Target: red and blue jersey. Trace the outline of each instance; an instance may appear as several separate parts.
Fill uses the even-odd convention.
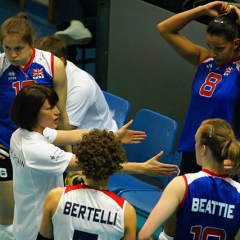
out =
[[[13,124],[9,116],[12,103],[15,97],[20,90],[25,86],[29,84],[35,83],[42,84],[49,86],[53,86],[54,70],[54,57],[51,53],[43,51],[37,49],[33,49],[33,53],[31,59],[24,68],[17,67],[10,64],[3,52],[0,56],[0,94],[0,144],[1,144],[9,148],[11,134],[15,131],[17,127]]]
[[[240,88],[240,75],[239,71],[240,65],[240,57],[236,57],[232,62],[221,67],[216,64],[212,58],[205,59],[200,65],[193,81],[191,98],[186,119],[181,135],[178,146],[178,151],[191,152],[195,153],[195,142],[194,137],[202,121],[213,118],[220,118],[225,120],[232,125],[233,121],[234,108],[239,98]]]
[[[177,213],[177,226],[174,240],[192,239],[195,240],[208,240],[212,239],[227,240],[233,240],[235,237],[240,227],[240,184],[228,177],[228,175],[221,175],[215,174],[207,170],[204,170],[197,173],[183,175],[186,185],[186,191]]]

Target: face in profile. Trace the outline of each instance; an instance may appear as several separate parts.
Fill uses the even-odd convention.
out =
[[[57,107],[55,106],[52,107],[49,103],[48,100],[46,100],[40,109],[38,115],[38,124],[37,129],[41,131],[42,132],[46,127],[54,129],[57,128],[58,118],[60,113]]]

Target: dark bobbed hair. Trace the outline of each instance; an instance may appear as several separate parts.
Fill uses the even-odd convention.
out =
[[[46,51],[51,52],[51,53],[59,58],[64,57],[65,61],[65,65],[66,65],[66,61],[68,54],[67,46],[66,45],[64,41],[57,36],[55,35],[51,35],[42,38],[37,41],[34,45],[35,48]]]
[[[219,36],[223,36],[225,37],[227,41],[233,42],[234,40],[240,36],[240,26],[238,21],[238,16],[235,11],[232,11],[227,14],[222,15],[215,18],[210,22],[207,28],[207,33],[213,35]]]
[[[29,84],[21,89],[15,98],[12,105],[10,113],[11,120],[19,127],[26,129],[31,132],[35,126],[36,128],[38,124],[38,114],[40,109],[47,99],[51,107],[57,106],[56,105],[59,99],[57,93],[51,88],[47,86],[39,84]]]
[[[235,139],[235,136],[233,131],[230,125],[225,120],[217,118],[213,119],[210,119],[203,121],[199,128],[200,134],[200,143],[201,145],[205,145],[211,149],[212,155],[217,162],[222,163],[224,160],[229,159],[233,162],[233,171],[235,174],[238,170],[239,172],[240,160],[240,143],[239,141]]]
[[[10,34],[18,35],[20,39],[24,42],[29,44],[32,47],[35,35],[36,35],[34,27],[25,14],[26,13],[21,12],[16,16],[14,16],[9,18],[1,25],[0,32],[0,43],[2,44],[5,37]]]
[[[123,169],[121,164],[126,162],[126,155],[125,150],[122,146],[119,140],[116,139],[113,133],[103,130],[94,129],[87,134],[83,136],[81,141],[78,142],[74,150],[74,152],[77,157],[77,163],[81,166],[83,170],[83,174],[88,178],[90,178],[96,181],[102,180],[106,180],[117,171]]]

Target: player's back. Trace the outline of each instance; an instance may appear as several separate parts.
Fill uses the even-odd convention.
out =
[[[233,240],[240,227],[240,184],[229,178],[228,175],[218,175],[206,170],[204,170],[197,173],[191,174],[187,174],[183,176],[186,182],[186,186],[187,186],[185,195],[179,207],[177,214],[177,227],[174,239],[176,240],[189,239],[207,239],[211,236],[219,237],[219,239]]]
[[[62,195],[55,213],[52,219],[54,231],[54,239],[59,240],[63,239],[66,240],[77,239],[108,240],[121,239],[124,235],[124,213],[126,201],[115,194],[107,190],[96,190],[84,185],[80,185],[65,188],[63,195]]]

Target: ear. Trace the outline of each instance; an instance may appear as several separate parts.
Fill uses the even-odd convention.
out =
[[[29,46],[33,47],[34,45],[34,38],[32,38],[31,43],[31,45]]]
[[[201,155],[205,155],[207,151],[207,146],[206,145],[202,145],[201,154]]]
[[[233,43],[234,45],[234,50],[237,50],[240,46],[240,38],[236,38]]]
[[[65,67],[66,65],[66,61],[64,57],[60,57],[60,59],[63,63]]]

